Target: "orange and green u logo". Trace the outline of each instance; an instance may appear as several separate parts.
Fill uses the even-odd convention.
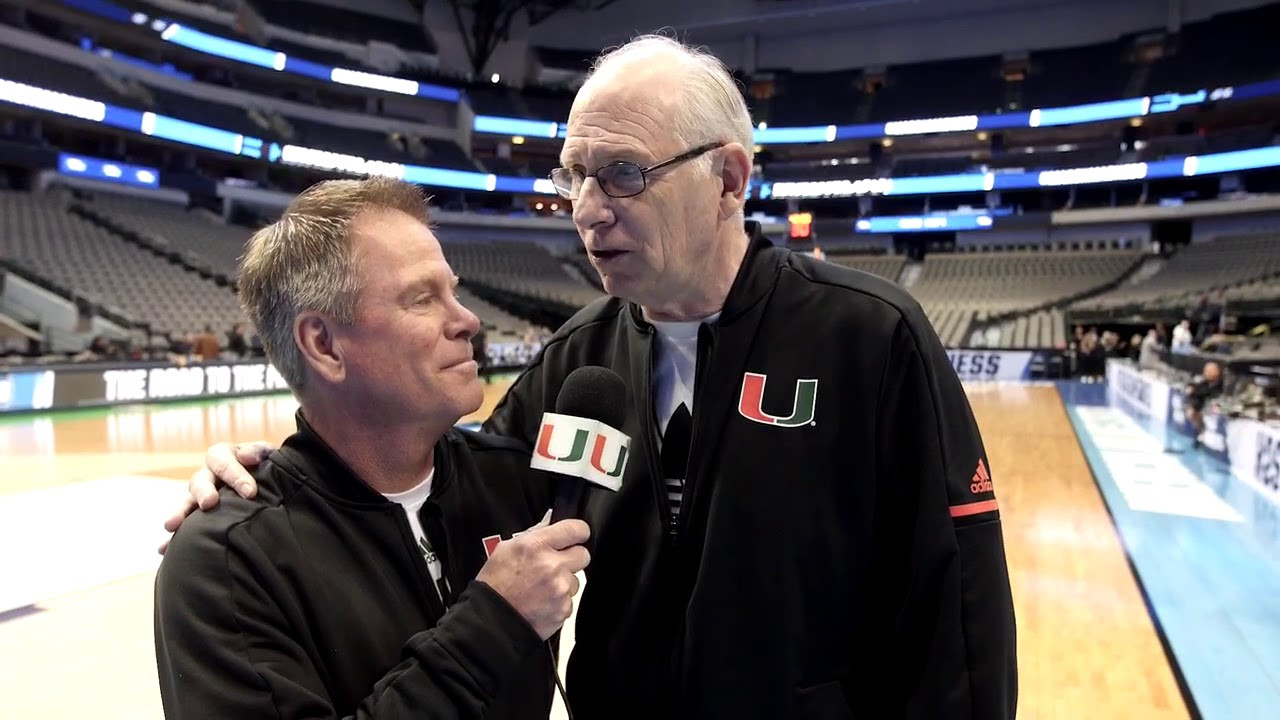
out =
[[[544,423],[535,452],[542,457],[559,462],[574,463],[580,462],[586,456],[586,449],[592,433],[585,429],[576,429],[572,447],[564,457],[555,457],[550,451],[551,439],[556,429],[554,423]],[[608,477],[613,478],[621,476],[625,465],[628,449],[625,445],[621,447],[616,461],[612,470],[606,469],[603,464],[607,438],[597,433],[590,460],[591,466]]]
[[[767,375],[749,372],[744,375],[739,404],[739,413],[748,419],[760,423],[780,427],[796,427],[810,424],[815,416],[817,379],[799,379],[795,387],[793,405],[790,416],[776,416],[763,411],[763,398]]]

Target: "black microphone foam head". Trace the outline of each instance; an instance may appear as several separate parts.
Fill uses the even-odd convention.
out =
[[[565,379],[556,400],[555,413],[567,415],[594,419],[620,431],[625,420],[627,389],[621,377],[611,369],[598,366],[582,366],[572,371]]]

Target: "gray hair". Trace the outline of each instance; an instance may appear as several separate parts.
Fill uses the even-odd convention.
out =
[[[630,64],[660,58],[675,60],[675,75],[681,78],[681,96],[672,122],[675,134],[689,149],[713,141],[733,141],[742,144],[751,162],[754,156],[754,136],[750,113],[737,82],[723,62],[705,49],[687,46],[675,39],[661,35],[652,34],[639,36],[619,47],[609,50],[598,57],[588,75],[587,82],[604,71],[616,70]],[[702,172],[710,172],[711,158],[705,155],[695,162]]]
[[[318,183],[296,197],[277,221],[256,232],[248,242],[239,267],[240,302],[248,318],[258,328],[266,355],[295,394],[305,386],[306,364],[292,333],[295,320],[301,312],[314,311],[346,324],[354,323],[362,282],[350,235],[351,223],[364,212],[380,210],[401,211],[429,225],[426,202],[417,185],[383,176],[357,180],[331,180]]]

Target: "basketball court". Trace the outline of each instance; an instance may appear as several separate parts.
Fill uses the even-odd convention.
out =
[[[1116,448],[1127,429],[1098,402],[1097,387],[993,383],[969,385],[970,397],[982,429],[1003,515],[1019,629],[1020,718],[1185,718],[1193,716],[1183,695],[1191,695],[1204,718],[1262,717],[1280,700],[1280,637],[1280,621],[1274,609],[1280,588],[1274,505],[1268,510],[1185,453],[1171,454],[1157,444]],[[0,418],[0,447],[5,459],[0,494],[0,687],[6,716],[146,720],[162,717],[152,642],[152,583],[165,533],[160,524],[186,493],[186,479],[202,463],[205,447],[217,440],[283,439],[293,428],[294,401],[287,394],[196,403],[153,405]],[[1141,503],[1141,468],[1171,462],[1186,471],[1172,481],[1183,494],[1179,511]],[[471,423],[492,409],[510,378],[487,385],[485,405]],[[1254,610],[1240,618],[1232,602],[1251,598]]]

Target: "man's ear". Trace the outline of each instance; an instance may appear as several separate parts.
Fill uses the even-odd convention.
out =
[[[748,154],[741,144],[734,142],[726,145],[720,150],[718,159],[713,167],[722,184],[722,191],[720,199],[720,220],[728,220],[743,209],[752,169]]]
[[[294,340],[311,372],[328,383],[339,383],[344,379],[346,370],[344,353],[335,333],[333,320],[315,312],[308,311],[299,314],[295,320],[293,328]]]

